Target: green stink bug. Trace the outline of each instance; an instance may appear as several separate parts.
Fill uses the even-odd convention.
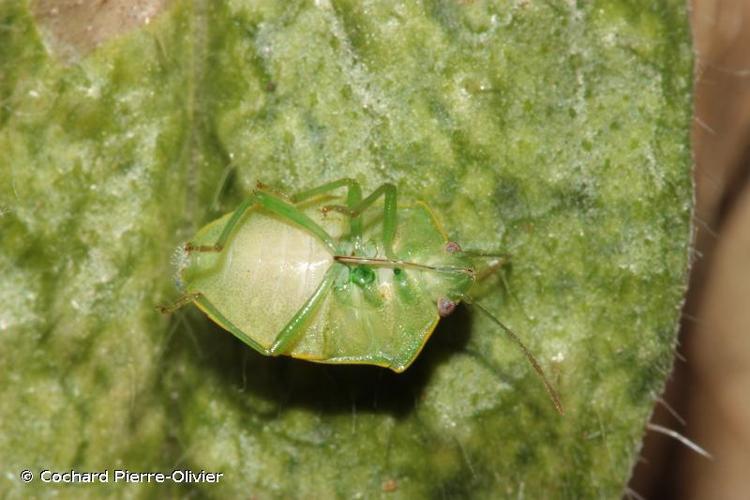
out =
[[[185,294],[171,306],[158,308],[165,314],[192,302],[211,319],[263,355],[284,355],[322,363],[371,364],[403,372],[415,360],[441,318],[449,315],[460,302],[472,303],[469,292],[477,279],[475,259],[488,257],[463,251],[459,244],[450,241],[427,204],[397,205],[397,187],[386,182],[365,198],[357,181],[345,178],[285,198],[260,185],[236,210],[204,226],[181,250],[183,263],[179,271]],[[473,303],[517,343],[542,380],[557,410],[563,413],[559,398],[540,366],[515,333],[477,303]],[[323,204],[339,188],[346,188],[345,204]],[[381,196],[384,200],[383,210],[369,209]]]

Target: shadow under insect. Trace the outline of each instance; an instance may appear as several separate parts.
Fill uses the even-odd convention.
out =
[[[316,363],[295,359],[286,356],[268,357],[258,353],[195,310],[182,312],[172,320],[179,323],[170,341],[169,351],[184,357],[183,361],[206,372],[206,378],[213,379],[226,388],[225,392],[232,395],[237,405],[252,413],[275,414],[289,408],[303,408],[316,413],[333,414],[349,414],[354,407],[359,412],[388,413],[396,417],[407,415],[417,403],[434,370],[440,365],[465,348],[470,336],[472,317],[466,307],[458,307],[453,314],[440,322],[418,358],[404,373],[397,373],[381,367],[365,365],[337,365]]]

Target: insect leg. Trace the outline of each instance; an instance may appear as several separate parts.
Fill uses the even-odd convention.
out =
[[[157,311],[161,312],[163,314],[170,314],[184,306],[195,301],[200,295],[200,293],[189,293],[178,298],[175,302],[171,304],[166,306],[162,305],[156,307]]]
[[[264,208],[283,218],[291,221],[299,225],[321,240],[328,248],[332,253],[337,254],[337,248],[335,240],[318,224],[296,207],[284,200],[272,194],[260,190],[255,192],[254,197],[255,201]],[[223,238],[225,232],[229,236],[226,227],[222,236]]]
[[[235,210],[223,229],[216,243],[212,246],[205,245],[195,246],[188,242],[185,246],[185,251],[190,252],[194,251],[201,252],[220,252],[223,248],[232,231],[236,226],[243,214],[254,204],[258,202],[256,195],[254,194],[244,200]]]
[[[252,339],[230,321],[202,294],[198,293],[195,299],[196,304],[213,320],[223,328],[227,330],[234,335],[240,340],[260,353],[267,356],[271,353],[265,348],[257,342]]]
[[[270,351],[246,335],[243,331],[238,328],[230,321],[200,292],[185,294],[172,304],[168,306],[158,306],[156,309],[164,314],[169,314],[189,303],[195,302],[212,319],[223,328],[229,331],[239,339],[260,353],[267,356],[270,355]]]
[[[224,227],[216,243],[212,246],[193,246],[190,242],[185,245],[185,251],[217,252],[221,251],[245,212],[254,205],[259,205],[281,217],[300,225],[322,240],[332,252],[336,254],[335,240],[319,225],[293,205],[276,196],[261,190],[256,190],[253,194],[244,200],[234,211]]]
[[[355,204],[361,200],[361,187],[354,179],[348,178],[342,178],[296,194],[291,199],[293,202],[298,203],[314,197],[334,190],[344,186],[348,187],[348,199],[355,198],[356,200]],[[353,190],[354,195],[351,194]]]
[[[352,209],[360,203],[362,198],[362,191],[358,182],[350,178],[342,178],[302,192],[297,194],[292,197],[293,202],[298,203],[314,197],[334,190],[344,186],[347,186],[347,208]],[[350,232],[353,237],[361,236],[362,230],[361,218],[359,216],[351,217],[350,224]]]
[[[376,201],[382,195],[384,198],[383,242],[386,254],[389,259],[395,259],[392,248],[393,240],[395,236],[397,221],[397,190],[396,186],[390,183],[384,183],[354,207],[349,208],[338,205],[329,205],[322,208],[325,210],[341,212],[357,218],[362,212]]]
[[[326,295],[334,281],[335,273],[337,265],[333,265],[328,270],[319,286],[281,331],[277,336],[269,351],[269,355],[275,355],[287,353],[290,346],[304,334],[307,321],[315,311],[317,307]]]

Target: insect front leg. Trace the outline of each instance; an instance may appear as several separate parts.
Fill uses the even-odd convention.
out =
[[[324,211],[336,211],[347,214],[351,217],[359,217],[363,211],[375,202],[380,196],[384,197],[383,239],[386,256],[390,259],[395,259],[392,248],[393,242],[395,235],[397,223],[397,190],[396,186],[390,183],[385,183],[380,186],[367,197],[354,207],[346,207],[338,205],[330,205],[322,207]]]

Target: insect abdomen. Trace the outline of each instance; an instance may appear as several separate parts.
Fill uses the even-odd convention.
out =
[[[200,292],[238,328],[266,348],[272,345],[277,335],[316,289],[326,271],[333,263],[332,256],[326,247],[314,236],[299,227],[260,210],[249,211],[220,254],[201,253],[191,255],[192,264],[186,271],[197,275],[190,280],[190,291]],[[212,244],[226,221],[222,218],[207,226],[192,240],[196,244]],[[205,276],[201,276],[200,268],[206,268]]]

